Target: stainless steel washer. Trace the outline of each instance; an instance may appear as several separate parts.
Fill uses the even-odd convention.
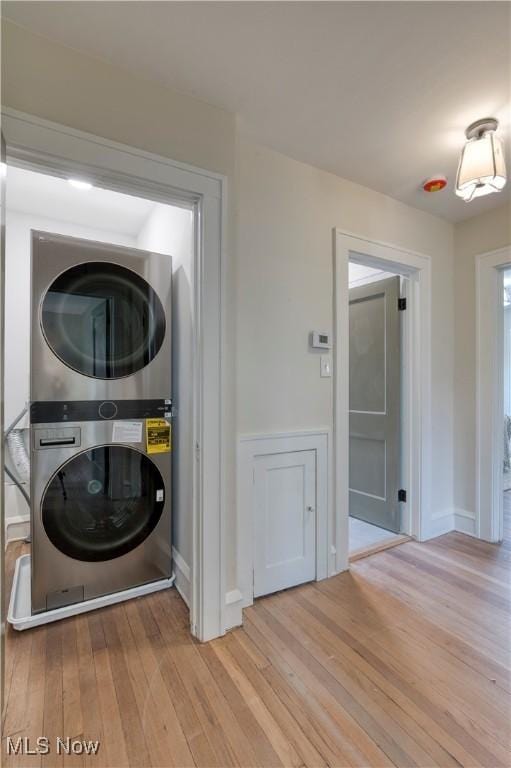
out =
[[[105,401],[171,398],[171,290],[172,268],[171,257],[156,253],[42,232],[32,231],[31,396],[31,401],[101,400]]]
[[[171,452],[148,455],[145,437],[146,418],[171,418],[171,258],[160,254],[34,231],[32,235],[31,404],[32,613],[37,613],[171,577]]]
[[[32,403],[31,450],[32,549],[32,614],[171,577],[171,453],[148,454],[145,439],[146,417],[161,415],[166,403],[159,401],[132,403],[128,408],[129,421],[122,420],[127,415],[125,401],[112,401],[122,419],[115,421],[98,420],[98,412],[105,401],[73,403]]]

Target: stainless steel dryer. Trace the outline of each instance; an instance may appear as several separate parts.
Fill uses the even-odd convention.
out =
[[[101,400],[106,401],[171,398],[171,258],[161,254],[42,232],[32,231],[31,397],[31,401]]]
[[[115,421],[101,420],[98,413],[104,402],[33,402],[31,410],[32,585],[32,614],[37,613],[171,577],[171,461],[169,452],[147,454],[146,418],[162,416],[167,406],[164,401],[115,401],[119,418]]]

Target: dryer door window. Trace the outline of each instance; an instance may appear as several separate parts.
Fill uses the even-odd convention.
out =
[[[84,561],[107,561],[123,555],[138,547],[152,532],[160,519],[164,506],[164,485],[160,472],[149,458],[136,450],[122,446],[102,446],[79,454],[61,467],[53,477],[45,492],[42,503],[42,522],[49,539],[60,551],[72,558]]]
[[[44,336],[52,351],[69,367],[87,376],[104,379],[115,379],[130,375],[143,368],[153,360],[162,345],[165,333],[165,314],[160,300],[149,284],[133,271],[115,264],[103,262],[90,262],[72,267],[60,275],[49,288],[42,303],[41,324]]]

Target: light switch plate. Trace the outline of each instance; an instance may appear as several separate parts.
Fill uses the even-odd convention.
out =
[[[321,355],[320,362],[320,376],[324,378],[332,376],[332,359],[330,355]]]

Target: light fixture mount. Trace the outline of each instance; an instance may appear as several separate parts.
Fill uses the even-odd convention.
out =
[[[477,120],[470,124],[465,131],[466,139],[481,138],[487,131],[496,131],[498,127],[498,120],[494,118],[484,118]]]

